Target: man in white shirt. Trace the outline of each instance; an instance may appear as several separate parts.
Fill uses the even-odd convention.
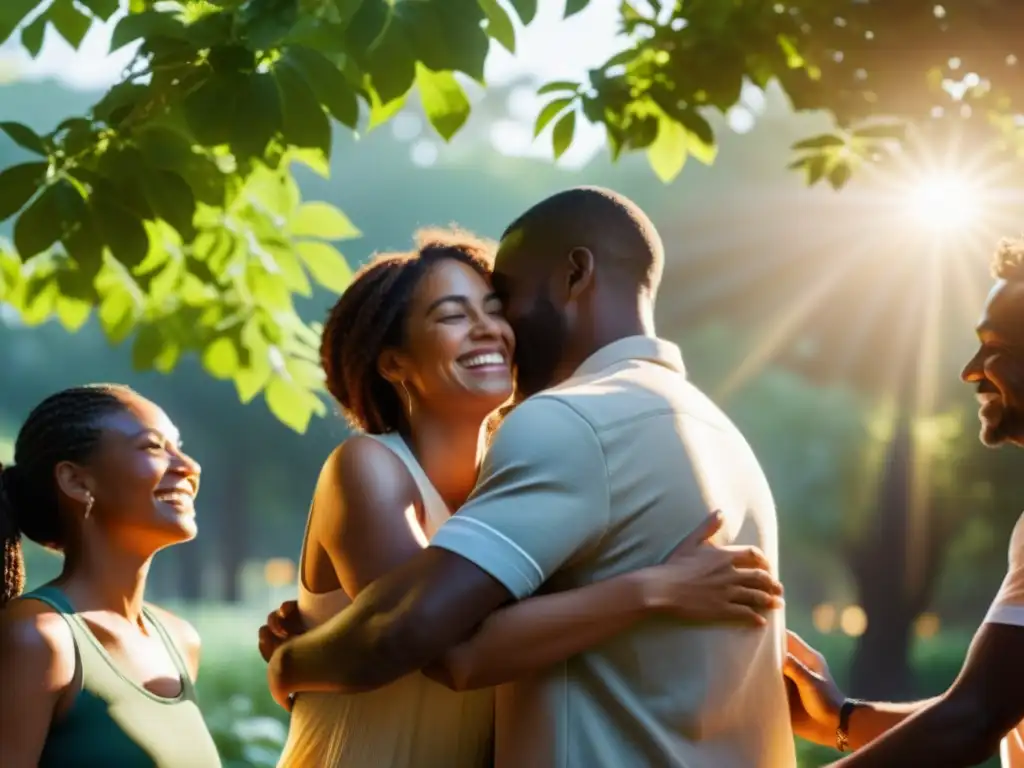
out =
[[[831,768],[866,768],[870,766],[927,766],[933,768],[976,765],[999,750],[1004,768],[1024,768],[1024,513],[1011,536],[1008,575],[972,643],[960,675],[945,694],[931,700],[904,705],[847,700],[832,681],[822,656],[792,635],[786,673],[799,695],[791,699],[795,731],[802,737],[843,750],[860,749]],[[982,441],[990,447],[1009,444],[1024,448],[1024,239],[1002,242],[993,265],[996,279],[977,328],[981,347],[962,372],[962,380],[977,387]]]

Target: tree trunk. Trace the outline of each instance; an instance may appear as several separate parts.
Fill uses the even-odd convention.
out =
[[[223,582],[222,598],[228,603],[239,603],[243,600],[242,577],[243,568],[249,552],[249,485],[250,479],[247,473],[251,465],[246,459],[243,451],[229,458],[227,469],[227,483],[221,508],[219,537]]]
[[[900,414],[892,441],[888,447],[879,487],[879,502],[873,528],[853,554],[851,566],[857,584],[861,606],[867,615],[868,625],[855,650],[849,677],[852,694],[859,697],[888,700],[912,696],[915,687],[910,662],[913,623],[925,604],[930,579],[911,579],[908,570],[911,520],[913,449],[912,422],[908,414]]]

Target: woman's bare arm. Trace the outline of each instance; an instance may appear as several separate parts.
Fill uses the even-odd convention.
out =
[[[426,543],[418,526],[419,491],[405,464],[386,447],[371,437],[355,436],[344,442],[330,458],[318,483],[313,504],[312,532],[328,554],[346,594],[353,600],[369,584],[406,562],[425,547]]]
[[[51,723],[64,695],[74,680],[75,670],[74,642],[70,630],[60,616],[36,601],[17,601],[0,612],[0,699],[0,764],[6,768],[34,768],[38,765]]]

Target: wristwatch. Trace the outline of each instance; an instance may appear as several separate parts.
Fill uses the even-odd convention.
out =
[[[849,751],[849,740],[848,735],[849,719],[854,709],[862,705],[862,701],[854,699],[846,699],[840,709],[838,726],[836,732],[836,747],[839,752],[845,752]]]

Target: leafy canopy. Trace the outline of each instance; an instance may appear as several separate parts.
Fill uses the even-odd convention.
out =
[[[93,24],[119,16],[111,47],[139,46],[127,73],[86,115],[70,118],[43,135],[18,122],[1,123],[0,128],[29,158],[0,172],[0,222],[14,218],[13,245],[0,243],[0,300],[13,306],[28,325],[56,316],[72,332],[95,312],[113,344],[132,338],[132,359],[137,368],[171,371],[183,354],[198,354],[211,376],[233,381],[243,402],[262,394],[274,415],[299,432],[323,409],[317,349],[320,329],[299,319],[294,296],[310,296],[314,283],[340,293],[350,278],[349,264],[333,244],[360,235],[355,225],[331,204],[303,201],[290,169],[299,162],[326,177],[334,122],[354,132],[371,130],[401,111],[413,89],[437,134],[449,141],[465,123],[471,106],[456,73],[483,84],[484,60],[493,41],[514,53],[517,25],[532,23],[540,0],[130,0],[124,9],[118,0],[4,0],[0,5],[0,43],[15,35],[32,56],[39,54],[47,27],[77,48]],[[549,99],[536,119],[537,134],[549,126],[556,158],[570,146],[580,119],[605,125],[612,154],[644,149],[657,176],[666,182],[678,176],[689,156],[710,164],[717,150],[708,112],[725,113],[740,101],[742,85],[780,83],[797,110],[823,110],[834,116],[837,132],[798,143],[796,163],[812,184],[824,179],[839,189],[863,162],[884,161],[907,139],[907,126],[924,135],[954,129],[1005,152],[1021,152],[1024,51],[1016,30],[1024,29],[1024,4],[1011,0],[933,2],[704,0],[647,4],[638,1],[619,5],[626,47],[581,82],[553,82],[539,88]],[[566,0],[566,16],[586,8],[589,0]]]

